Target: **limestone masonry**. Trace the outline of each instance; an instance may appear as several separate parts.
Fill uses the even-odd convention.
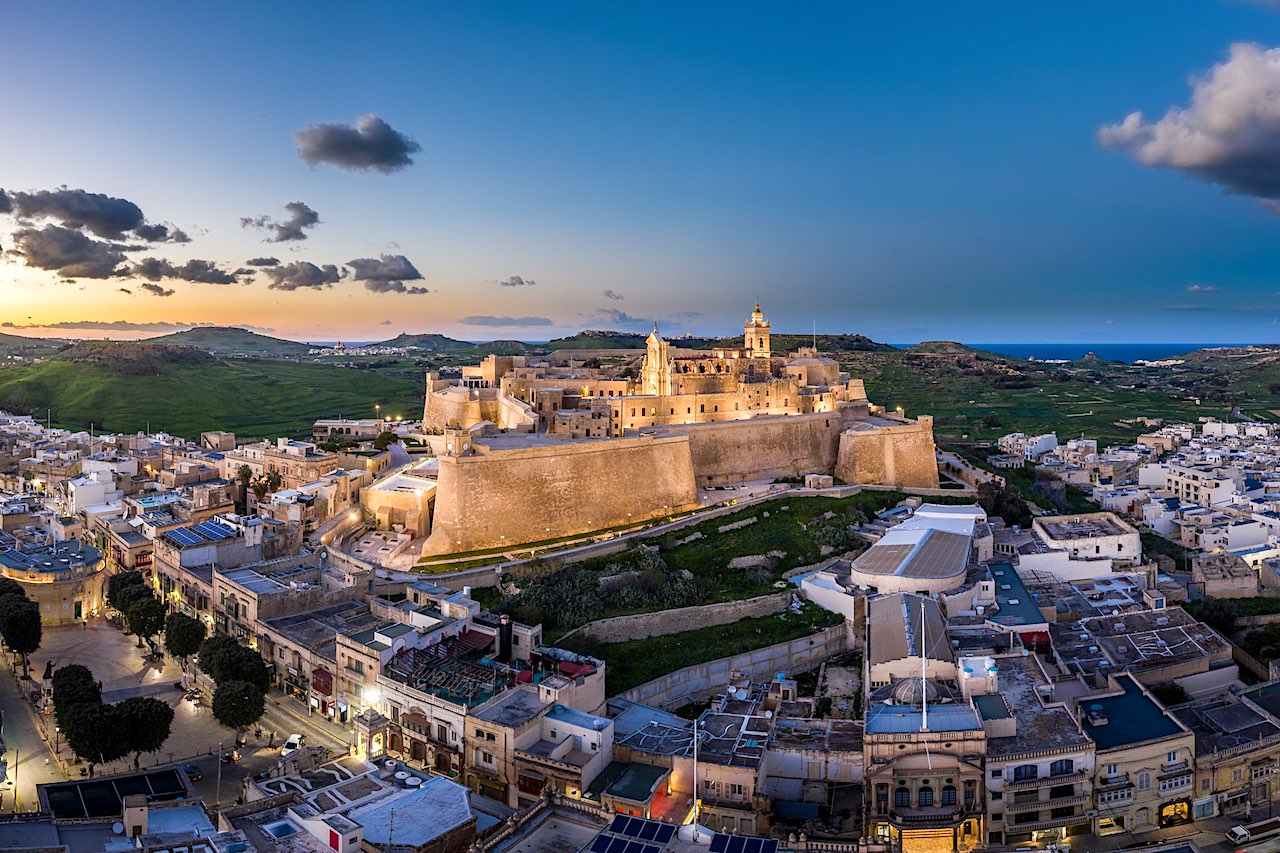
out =
[[[743,347],[690,350],[674,347],[653,328],[642,356],[626,351],[601,351],[558,365],[524,356],[488,356],[453,385],[431,372],[427,378],[423,428],[438,436],[439,471],[426,554],[445,554],[580,534],[663,516],[697,506],[700,487],[823,473],[850,483],[936,488],[939,482],[930,416],[910,420],[882,412],[867,400],[862,380],[849,378],[834,360],[807,346],[786,357],[772,353],[769,325],[758,304],[744,327]]]

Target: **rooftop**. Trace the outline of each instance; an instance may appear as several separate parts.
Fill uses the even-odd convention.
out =
[[[404,845],[419,847],[475,819],[470,806],[468,789],[444,777],[428,776],[417,790],[410,789],[398,795],[384,797],[351,810],[347,816],[365,827],[364,842],[380,848],[394,841],[397,847]]]
[[[931,528],[905,528],[901,526],[893,528],[852,562],[852,571],[872,576],[897,576],[915,578],[947,578],[964,573],[968,563],[970,537],[966,534],[957,533]]]
[[[994,705],[993,699],[998,699],[1006,713],[1016,718],[1016,735],[1009,737],[989,737],[987,741],[988,756],[1001,757],[1074,747],[1085,748],[1089,742],[1070,710],[1064,706],[1044,705],[1038,689],[1049,685],[1035,655],[1009,655],[996,658],[999,695],[973,697],[984,719],[993,719],[983,709],[984,705]]]
[[[1257,747],[1266,739],[1280,736],[1280,725],[1268,714],[1257,710],[1232,695],[1181,706],[1171,711],[1180,721],[1195,733],[1195,750],[1197,755],[1210,754],[1239,747]]]
[[[1134,528],[1108,512],[1101,512],[1070,516],[1046,516],[1035,520],[1034,525],[1043,530],[1048,537],[1058,541],[1122,535],[1137,532]]]
[[[997,612],[986,617],[989,621],[1001,626],[1010,627],[1033,625],[1042,625],[1047,622],[1032,594],[1028,590],[1012,565],[1005,563],[991,563],[988,570],[995,585],[995,595],[997,602]]]
[[[475,718],[496,725],[512,728],[517,728],[524,725],[538,716],[548,706],[539,697],[535,690],[524,688],[516,688],[496,697],[472,710],[470,715]]]
[[[1078,704],[1083,714],[1081,724],[1086,733],[1095,741],[1098,750],[1107,750],[1182,734],[1183,728],[1166,714],[1162,706],[1144,692],[1132,675],[1124,672],[1114,678],[1122,693],[1112,696],[1090,696],[1082,698]]]

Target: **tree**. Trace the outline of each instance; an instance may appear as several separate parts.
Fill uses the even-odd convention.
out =
[[[205,625],[198,620],[180,613],[173,613],[168,616],[165,623],[164,644],[166,651],[171,655],[182,660],[185,668],[186,660],[197,653],[206,635]]]
[[[400,439],[398,435],[392,431],[384,430],[377,435],[373,442],[374,448],[378,450],[384,450],[390,445],[399,441]]]
[[[244,646],[238,646],[238,653],[231,658],[223,679],[229,681],[245,681],[257,687],[264,694],[270,687],[270,676],[265,661],[257,651]]]
[[[154,650],[154,643],[153,638],[163,630],[167,611],[163,603],[149,596],[140,597],[129,605],[126,616],[129,631],[138,637],[138,648],[144,639]]]
[[[260,500],[270,493],[277,491],[283,484],[283,477],[278,471],[269,471],[252,479],[250,483],[250,487],[254,493],[256,498]]]
[[[76,755],[89,764],[89,775],[92,776],[95,764],[113,761],[126,755],[130,749],[124,721],[116,706],[99,703],[80,703],[72,706],[58,719],[63,736]]]
[[[56,720],[59,726],[66,730],[68,724],[64,719],[76,705],[101,705],[101,684],[96,681],[88,668],[79,664],[70,664],[55,671],[52,680],[52,698]]]
[[[24,588],[16,581],[10,578],[0,577],[0,597],[6,597],[10,595],[25,596],[26,594]]]
[[[228,680],[218,684],[212,703],[212,711],[215,718],[223,724],[240,731],[252,725],[260,719],[265,709],[265,700],[263,691],[251,683],[237,680]]]
[[[126,593],[130,588],[141,587],[145,590],[144,581],[141,572],[136,570],[118,573],[109,577],[107,589],[107,604],[119,612],[124,613],[137,593]]]
[[[1235,631],[1235,624],[1238,613],[1236,605],[1232,600],[1209,597],[1199,602],[1195,609],[1194,614],[1197,619],[1225,636],[1229,636]]]
[[[38,605],[24,596],[20,598],[12,594],[0,598],[0,634],[11,651],[20,656],[25,677],[29,670],[29,655],[38,650],[42,637],[42,628]]]
[[[239,645],[233,638],[223,635],[216,635],[210,637],[202,642],[199,648],[198,663],[199,668],[217,682],[225,681],[225,673],[231,658],[238,653]]]
[[[159,750],[169,737],[175,710],[163,701],[150,697],[132,697],[117,704],[115,708],[126,736],[126,751],[134,753],[134,770],[139,768],[141,753]]]

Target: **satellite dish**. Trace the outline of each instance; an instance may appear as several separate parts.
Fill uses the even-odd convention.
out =
[[[112,832],[117,835],[122,835],[124,831],[124,826],[122,822],[116,821],[112,826]]]

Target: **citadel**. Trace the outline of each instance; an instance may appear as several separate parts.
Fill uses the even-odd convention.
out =
[[[544,358],[490,355],[452,384],[428,373],[423,428],[441,436],[430,536],[423,553],[442,554],[586,533],[698,507],[700,487],[825,473],[847,483],[936,489],[939,483],[930,415],[911,420],[872,405],[861,380],[841,371],[837,362],[808,346],[784,356],[772,350],[770,325],[758,302],[744,327],[743,346],[696,350],[674,347],[654,328],[643,351],[556,351]]]

